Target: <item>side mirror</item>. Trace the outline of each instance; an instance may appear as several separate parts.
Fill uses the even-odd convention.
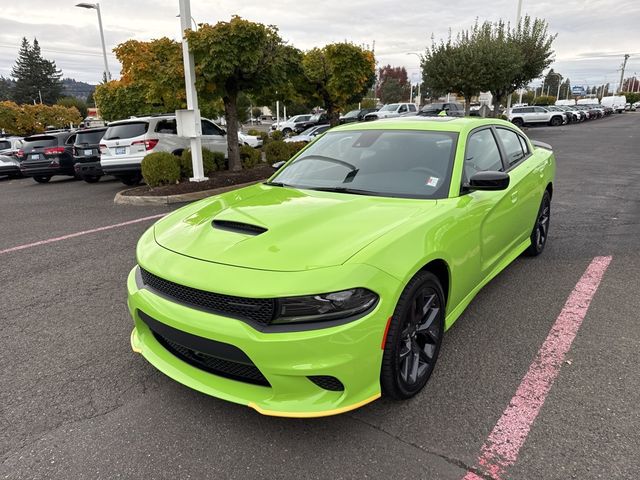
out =
[[[483,171],[475,173],[470,179],[469,183],[465,186],[468,191],[474,190],[497,191],[507,189],[510,183],[510,178],[507,172],[493,171]]]
[[[284,161],[280,161],[273,164],[272,163],[272,168],[274,168],[276,170],[280,169],[286,162]]]

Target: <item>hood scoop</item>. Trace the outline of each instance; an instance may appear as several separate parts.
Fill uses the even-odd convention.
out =
[[[251,224],[236,221],[220,220],[213,220],[212,224],[215,229],[223,230],[232,232],[237,233],[255,236],[259,235],[267,231],[268,229],[263,227]]]

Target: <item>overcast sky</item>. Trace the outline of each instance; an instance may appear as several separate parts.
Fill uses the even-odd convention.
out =
[[[515,21],[517,0],[406,0],[402,2],[377,0],[192,0],[192,15],[198,23],[226,20],[235,14],[253,21],[276,25],[285,40],[303,50],[333,42],[347,40],[360,44],[374,44],[378,64],[405,65],[414,82],[418,80],[418,58],[408,52],[423,52],[433,35],[438,39],[472,26],[475,19]],[[613,84],[619,82],[619,69],[625,53],[630,54],[625,77],[640,72],[640,0],[566,0],[560,1],[524,0],[523,13],[547,19],[551,32],[559,34],[554,44],[556,54],[553,68],[571,79],[573,85],[594,85],[607,81]],[[0,11],[0,75],[8,76],[15,61],[21,38],[38,39],[45,57],[54,60],[65,76],[92,83],[100,81],[103,69],[96,11],[74,7],[76,0],[23,0],[15,3],[5,0]],[[166,36],[179,39],[178,0],[101,0],[101,7],[110,67],[115,78],[121,67],[110,50],[117,44],[131,38],[145,40]]]

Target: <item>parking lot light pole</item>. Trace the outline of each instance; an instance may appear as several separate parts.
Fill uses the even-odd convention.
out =
[[[519,24],[520,24],[522,7],[523,0],[518,0],[518,3],[516,17],[516,29]],[[507,98],[506,112],[507,116],[511,107],[511,98],[512,94],[510,93]],[[522,92],[520,92],[520,104],[522,101]]]
[[[419,110],[421,103],[421,89],[422,77],[421,64],[422,58],[419,53],[413,52],[408,52],[407,55],[413,55],[417,56],[420,62],[419,64],[419,68],[418,77],[419,77],[418,82],[417,95],[418,93],[418,104],[417,106]],[[413,99],[411,97],[410,102],[413,102]]]
[[[80,3],[75,5],[77,7],[91,9],[95,9],[97,12],[101,42],[103,54],[104,66],[105,72],[104,70],[105,76],[107,81],[111,80],[111,76],[108,65],[106,49],[103,28],[101,17],[100,5],[97,3],[93,4],[89,3]]]
[[[190,52],[188,42],[184,36],[184,32],[191,27],[190,23],[192,18],[190,8],[190,0],[179,0],[180,9],[181,37],[187,104],[187,110],[193,112],[191,119],[193,121],[194,135],[190,137],[190,141],[193,171],[193,177],[188,180],[194,182],[198,182],[208,180],[204,175],[202,158],[201,139],[202,130],[200,114],[195,83],[195,75],[194,58],[193,53]]]

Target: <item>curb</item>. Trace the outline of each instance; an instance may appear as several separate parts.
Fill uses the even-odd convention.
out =
[[[158,205],[167,205],[190,202],[202,199],[210,196],[253,185],[263,181],[264,179],[245,183],[232,185],[201,191],[181,194],[160,196],[131,196],[123,195],[123,193],[134,189],[129,189],[118,192],[114,198],[114,204],[121,204],[141,206]]]

